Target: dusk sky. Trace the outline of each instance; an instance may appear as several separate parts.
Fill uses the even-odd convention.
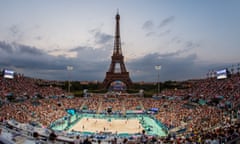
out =
[[[240,62],[240,1],[238,0],[0,0],[0,69],[10,69],[29,77],[40,78],[51,80],[63,80],[92,81],[94,80],[103,81],[106,73],[109,68],[113,51],[115,28],[115,16],[118,9],[120,16],[120,32],[125,65],[130,74],[132,81],[136,82],[140,81],[153,82],[157,80],[157,70],[154,69],[155,65],[161,65],[160,76],[160,81],[175,80],[179,81],[183,80],[205,78],[206,74],[209,70],[216,70],[233,66],[237,67]],[[73,66],[73,70],[68,72],[67,68],[69,65]]]

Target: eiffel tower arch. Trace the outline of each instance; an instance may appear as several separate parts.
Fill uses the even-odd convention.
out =
[[[113,82],[118,81],[119,81],[126,85],[126,87],[130,87],[132,83],[131,78],[130,80],[129,72],[127,72],[124,62],[124,57],[122,53],[121,45],[120,32],[120,17],[119,13],[117,13],[115,18],[116,20],[116,27],[114,41],[114,45],[113,54],[111,58],[111,63],[109,69],[106,73],[105,80],[104,78],[103,84],[104,88],[109,88],[109,87]]]

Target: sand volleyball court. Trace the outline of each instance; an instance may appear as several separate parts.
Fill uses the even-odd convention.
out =
[[[78,122],[71,128],[68,130],[71,131],[88,132],[98,133],[103,132],[108,132],[120,134],[121,133],[129,133],[127,134],[141,133],[141,132],[143,129],[142,125],[140,124],[138,119],[116,119],[110,118],[106,119],[90,118],[85,118],[87,117],[83,118]]]

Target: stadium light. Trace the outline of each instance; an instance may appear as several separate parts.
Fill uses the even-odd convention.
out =
[[[71,72],[73,70],[73,66],[69,66],[71,65],[67,66],[67,70],[69,71],[69,75],[68,86],[68,93],[70,93],[70,70]]]
[[[158,72],[158,80],[157,81],[158,85],[157,96],[159,96],[160,88],[159,78],[160,74],[161,65],[156,65],[155,68]]]

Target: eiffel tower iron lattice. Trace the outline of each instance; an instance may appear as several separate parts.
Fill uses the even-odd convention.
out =
[[[104,88],[108,88],[112,82],[116,81],[120,81],[124,83],[128,87],[130,87],[132,83],[131,78],[130,80],[129,72],[127,72],[124,62],[124,57],[122,54],[121,44],[120,33],[120,16],[118,12],[117,11],[116,18],[116,28],[114,40],[114,48],[112,57],[111,57],[112,59],[108,72],[106,72],[106,75],[104,80],[103,83]]]

